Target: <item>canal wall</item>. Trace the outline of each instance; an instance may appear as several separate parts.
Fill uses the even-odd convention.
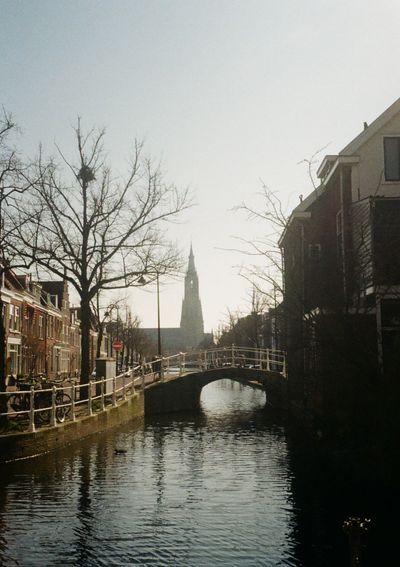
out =
[[[144,413],[144,399],[143,392],[134,394],[125,400],[98,413],[80,418],[51,427],[44,427],[32,432],[19,432],[14,434],[0,435],[0,463],[8,462],[40,455],[80,440],[85,437],[107,430],[129,421],[143,417]]]

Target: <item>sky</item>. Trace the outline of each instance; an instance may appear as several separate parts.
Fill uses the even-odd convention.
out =
[[[179,223],[168,228],[168,237],[177,242],[187,258],[192,241],[199,281],[206,332],[227,320],[227,310],[249,312],[249,283],[238,275],[238,266],[248,263],[249,257],[228,250],[237,247],[237,237],[251,240],[265,234],[267,227],[232,209],[243,202],[262,208],[261,187],[264,182],[283,202],[288,211],[313,189],[303,161],[325,146],[324,153],[336,153],[362,130],[363,121],[371,122],[400,96],[399,36],[400,4],[397,0],[327,0],[98,0],[0,0],[0,103],[13,114],[21,129],[17,144],[27,157],[36,154],[39,143],[51,154],[56,142],[68,156],[74,153],[72,128],[79,115],[87,127],[105,127],[109,159],[116,174],[123,174],[135,138],[145,139],[148,152],[161,159],[168,180],[192,191],[196,205],[183,215]],[[184,282],[165,277],[160,285],[161,327],[179,327]],[[144,327],[156,327],[157,319],[155,288],[128,290],[127,297],[132,311],[138,314]]]

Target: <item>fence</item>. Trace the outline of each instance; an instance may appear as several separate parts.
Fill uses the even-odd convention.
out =
[[[0,392],[0,396],[6,397],[7,411],[0,414],[12,420],[20,417],[22,426],[32,432],[39,426],[54,426],[67,420],[75,420],[80,417],[103,411],[110,406],[115,406],[139,389],[143,390],[155,381],[168,379],[190,373],[225,367],[236,367],[251,368],[277,372],[286,378],[286,360],[284,351],[238,347],[232,345],[231,347],[217,348],[194,352],[177,354],[143,363],[118,376],[108,379],[90,380],[88,384],[80,384],[68,380],[58,385],[54,383],[35,384],[26,382],[20,384],[16,391]]]

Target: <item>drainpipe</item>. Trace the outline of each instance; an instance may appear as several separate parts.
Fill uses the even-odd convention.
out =
[[[346,238],[345,234],[347,230],[347,211],[345,210],[344,187],[343,170],[344,169],[340,168],[339,178],[340,182],[340,201],[342,221],[342,229],[341,233],[342,247],[342,262],[343,284],[343,290],[345,303],[347,309],[348,305],[348,301],[347,276],[347,257]]]

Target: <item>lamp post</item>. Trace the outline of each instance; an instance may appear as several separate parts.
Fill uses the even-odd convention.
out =
[[[161,336],[160,315],[160,301],[159,280],[159,273],[157,272],[156,282],[157,286],[157,320],[158,340],[158,355],[160,359],[162,354],[161,341]]]
[[[161,333],[160,312],[160,300],[159,277],[159,272],[155,272],[156,274],[156,283],[157,305],[157,343],[158,345],[157,352],[160,359],[162,354]],[[145,279],[142,275],[138,281],[142,285],[147,284]],[[144,273],[150,273],[149,271]]]
[[[116,337],[117,341],[119,341],[119,308],[118,304],[116,308],[117,310],[117,317],[116,332],[117,336]],[[117,375],[119,370],[118,364],[119,366],[119,352],[120,351],[116,350],[116,369]]]

